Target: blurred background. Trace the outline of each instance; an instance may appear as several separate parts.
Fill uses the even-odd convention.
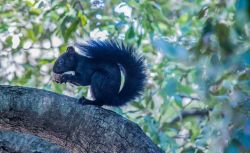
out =
[[[0,85],[16,85],[43,89],[78,98],[87,94],[87,87],[76,87],[70,84],[62,85],[51,82],[51,69],[56,58],[65,51],[67,46],[76,42],[81,42],[90,39],[118,39],[134,46],[146,59],[148,78],[146,87],[142,97],[121,108],[108,108],[137,123],[150,138],[167,153],[245,153],[250,152],[250,37],[250,1],[244,0],[111,0],[0,0]]]

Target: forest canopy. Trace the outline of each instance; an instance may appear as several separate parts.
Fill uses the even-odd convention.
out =
[[[51,76],[52,67],[57,57],[66,50],[67,46],[77,42],[83,42],[90,39],[97,39],[102,40],[107,39],[120,40],[135,47],[138,52],[145,56],[148,79],[142,96],[124,107],[109,108],[138,124],[149,137],[161,148],[166,152],[173,153],[227,153],[250,152],[250,37],[250,2],[246,0],[146,0],[128,0],[124,1],[114,0],[64,0],[60,1],[50,0],[0,0],[0,84],[7,85],[14,85],[39,88],[78,98],[87,94],[87,88],[74,86],[70,84],[57,84],[52,81]]]

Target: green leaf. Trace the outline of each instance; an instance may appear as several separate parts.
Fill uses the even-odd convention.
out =
[[[12,41],[12,36],[8,36],[10,37],[7,37],[6,41],[5,41],[9,47],[10,46],[11,46],[13,42]]]
[[[84,15],[79,11],[77,16],[80,18],[81,24],[83,26],[85,26],[87,23],[87,17]]]
[[[146,109],[145,108],[142,103],[135,102],[130,104],[132,105],[132,106],[140,110]]]
[[[52,87],[54,91],[58,93],[62,93],[63,92],[62,85],[56,83],[52,83]]]
[[[33,72],[31,71],[33,70],[30,69],[26,70],[25,75],[24,73],[24,77],[23,75],[19,80],[18,78],[18,84],[23,85],[24,85],[29,81],[31,77]]]
[[[36,37],[34,31],[31,29],[27,29],[28,38],[29,38],[34,42],[36,42]]]
[[[196,125],[198,124],[192,124],[191,129],[192,135],[191,136],[191,140],[194,141],[195,141],[195,140],[200,134],[200,128]]]
[[[191,86],[186,85],[178,84],[178,91],[181,93],[189,94],[193,93],[193,90]]]
[[[31,0],[26,0],[25,2],[28,7],[30,7],[34,6],[35,2]]]
[[[59,49],[60,53],[62,53],[66,51],[67,50],[67,46],[68,45],[64,44],[60,46]]]
[[[42,34],[43,32],[43,25],[41,24],[36,24],[34,25],[33,26],[33,30],[35,35],[38,36]]]
[[[183,14],[179,19],[178,22],[181,24],[183,24],[187,22],[189,18],[189,15],[187,13]]]
[[[175,98],[175,102],[178,106],[178,107],[182,108],[183,107],[182,102],[182,97],[178,95],[175,95],[174,98]]]
[[[39,61],[39,65],[42,65],[50,63],[55,59],[40,59]]]
[[[135,38],[135,34],[133,26],[129,26],[131,27],[129,28],[127,34],[126,32],[126,37],[125,35],[126,40],[133,38]]]
[[[136,7],[137,6],[138,8],[138,2],[135,0],[129,0],[128,3],[129,6]]]
[[[66,3],[66,8],[69,13],[71,7],[69,3]]]
[[[42,11],[41,9],[35,8],[31,8],[29,12],[31,15],[40,15]]]
[[[8,30],[9,25],[5,23],[1,23],[0,26],[0,33],[4,32]]]
[[[64,40],[67,42],[73,31],[74,32],[77,28],[78,24],[80,23],[80,19],[77,17],[73,17],[75,16],[67,15],[69,16],[65,16],[61,25],[61,30]]]

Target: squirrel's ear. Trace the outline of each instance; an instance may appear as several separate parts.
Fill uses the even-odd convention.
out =
[[[71,53],[75,53],[75,51],[74,47],[70,46],[68,47],[66,52]]]

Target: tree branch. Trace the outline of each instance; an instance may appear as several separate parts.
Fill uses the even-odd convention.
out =
[[[32,136],[38,137],[47,142],[48,145],[56,144],[59,148],[67,150],[68,152],[81,153],[93,152],[118,153],[163,153],[143,132],[136,124],[111,111],[99,107],[77,104],[77,99],[42,90],[30,88],[5,86],[0,86],[0,131],[10,131]],[[11,139],[4,139],[8,143],[2,144],[0,138],[0,152],[2,146],[7,147],[6,144],[10,143]],[[27,152],[32,152],[26,144],[30,141],[23,141],[23,147],[26,147]],[[52,152],[48,150],[44,152]]]
[[[34,152],[42,152],[62,153],[70,153],[61,147],[55,144],[53,144],[38,137],[28,134],[21,133],[8,131],[0,131],[0,152],[3,153],[3,152],[14,153],[20,152],[25,153],[30,152],[31,150]]]
[[[194,110],[184,111],[179,115],[172,119],[169,123],[169,124],[173,124],[179,121],[180,121],[185,118],[195,116],[201,116],[199,117],[207,116],[209,115],[209,111],[212,111],[209,109],[200,109],[202,110],[198,109],[192,109]]]

